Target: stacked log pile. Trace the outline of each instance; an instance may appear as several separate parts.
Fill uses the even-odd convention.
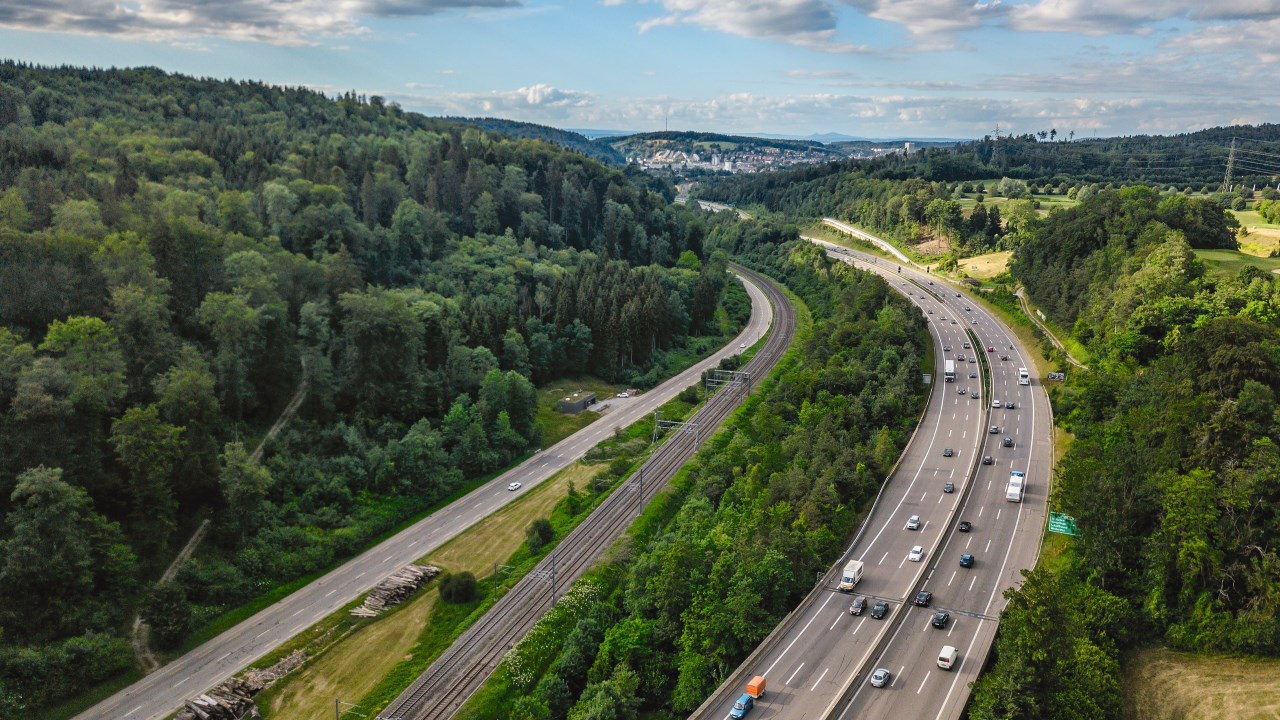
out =
[[[231,678],[207,692],[186,701],[185,708],[175,716],[175,720],[255,720],[261,717],[252,698],[262,689],[262,685],[235,678]]]
[[[386,609],[402,603],[441,572],[438,567],[411,564],[404,567],[380,583],[369,592],[362,605],[350,610],[351,614],[358,617],[375,617]]]

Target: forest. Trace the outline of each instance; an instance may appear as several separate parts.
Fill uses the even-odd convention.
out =
[[[475,716],[550,719],[685,717],[702,703],[812,587],[814,574],[828,568],[839,554],[906,443],[926,396],[919,382],[919,365],[928,349],[924,318],[877,277],[831,260],[810,243],[798,241],[796,227],[768,221],[741,222],[718,217],[707,238],[707,248],[727,252],[783,282],[804,300],[813,321],[777,374],[705,448],[676,482],[678,497],[667,502],[675,509],[607,567],[593,573],[599,582],[576,609],[564,640],[543,671],[522,663],[506,677],[518,701],[476,711]]]
[[[1155,643],[1186,650],[1273,657],[1280,655],[1280,424],[1276,411],[1276,392],[1280,384],[1280,290],[1273,275],[1250,267],[1227,279],[1209,274],[1193,249],[1218,246],[1233,228],[1225,211],[1188,213],[1149,187],[1104,192],[1028,226],[1011,268],[1037,303],[1090,349],[1095,361],[1088,371],[1075,371],[1051,393],[1057,423],[1075,436],[1055,471],[1053,505],[1076,518],[1080,533],[1061,560],[1062,569],[1036,568],[1011,598],[996,641],[994,667],[976,683],[970,718],[1096,718],[1120,716],[1120,655],[1126,648]]]
[[[534,384],[581,373],[647,388],[672,371],[672,354],[722,336],[746,320],[744,307],[722,323],[714,318],[727,282],[723,261],[705,255],[706,221],[695,211],[669,204],[672,191],[559,148],[408,113],[380,98],[187,77],[150,69],[47,68],[0,62],[0,651],[0,717],[22,717],[134,666],[126,632],[136,611],[150,623],[157,646],[176,649],[195,627],[284,583],[323,569],[486,474],[503,468],[540,445]],[[209,537],[173,583],[153,584],[194,527],[211,519]],[[258,455],[253,449],[295,393],[303,399],[296,415]]]

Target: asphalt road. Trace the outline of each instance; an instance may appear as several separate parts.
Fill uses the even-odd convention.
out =
[[[207,690],[292,638],[296,634],[355,599],[401,567],[425,555],[576,460],[618,428],[626,426],[651,413],[698,379],[704,370],[718,365],[721,358],[742,352],[739,345],[755,343],[772,323],[773,311],[763,291],[754,284],[744,281],[753,306],[748,326],[728,345],[656,388],[637,397],[614,402],[611,410],[592,424],[349,561],[338,568],[76,716],[75,720],[158,720],[179,709],[185,700]],[[518,481],[523,485],[518,492],[508,492],[509,483]]]
[[[760,673],[768,680],[768,694],[751,714],[752,720],[775,718],[958,718],[996,629],[995,619],[1004,603],[1001,593],[1020,579],[1019,569],[1033,565],[1047,501],[1051,440],[1047,398],[1034,377],[1031,386],[1018,386],[1018,367],[1034,367],[1012,333],[995,318],[942,281],[898,264],[860,254],[858,265],[881,274],[925,312],[935,346],[934,388],[922,421],[861,532],[836,567],[853,558],[865,562],[865,575],[852,594],[836,592],[837,574],[832,572],[767,642],[694,717],[724,718],[747,678]],[[888,601],[891,613],[882,620],[848,614],[853,597]],[[1026,471],[1030,484],[1023,503],[1005,502],[1004,489],[1011,468]],[[983,387],[975,357],[980,352],[990,360],[992,393],[973,399],[972,391]],[[942,645],[957,646],[960,656],[953,671],[943,671],[935,662]],[[888,689],[869,688],[867,678],[876,666],[891,670],[894,679]],[[915,608],[909,603],[921,582],[934,596],[931,608]],[[930,627],[931,614],[941,607],[952,615],[945,629]],[[957,381],[943,382],[943,359],[956,359]],[[992,399],[1017,401],[1016,410],[991,409]],[[910,562],[907,555],[916,544],[925,548],[923,562]],[[973,568],[959,568],[959,554],[968,552],[977,558]],[[855,254],[815,240],[849,262]],[[970,533],[956,533],[955,524],[962,519],[974,524]],[[920,530],[906,529],[912,515],[920,515]],[[1013,439],[1013,448],[1001,447],[1005,435]],[[979,464],[983,455],[993,456],[993,465]],[[943,492],[947,481],[954,483],[954,493]],[[976,336],[978,347],[963,347]]]

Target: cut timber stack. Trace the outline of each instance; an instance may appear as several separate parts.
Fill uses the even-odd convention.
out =
[[[186,701],[185,708],[175,716],[175,720],[241,720],[256,719],[261,717],[252,698],[263,688],[259,685],[235,678],[231,678],[206,693]]]
[[[351,610],[351,614],[358,617],[375,617],[387,608],[403,602],[441,572],[438,567],[409,564],[380,583],[370,591],[362,605]]]

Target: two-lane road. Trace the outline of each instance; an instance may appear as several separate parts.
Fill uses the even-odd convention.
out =
[[[742,352],[740,346],[756,342],[773,323],[773,309],[762,289],[743,278],[752,303],[752,314],[747,326],[731,343],[653,390],[619,403],[601,419],[365,552],[303,588],[76,716],[76,720],[152,720],[165,717],[180,707],[185,700],[211,688],[313,624],[352,601],[399,568],[423,556],[573,462],[619,427],[624,427],[655,411],[685,388],[697,382],[703,370],[717,367],[722,358]],[[517,493],[507,491],[508,484],[517,481],[523,485]]]

